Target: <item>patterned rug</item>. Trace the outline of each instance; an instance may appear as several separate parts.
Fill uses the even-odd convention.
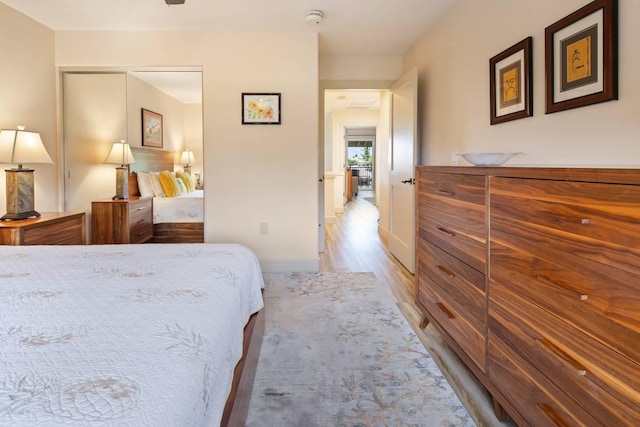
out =
[[[361,426],[475,426],[473,421],[393,301],[390,291],[371,273],[266,273],[265,278],[265,294],[266,326],[246,426],[302,426],[306,427]]]

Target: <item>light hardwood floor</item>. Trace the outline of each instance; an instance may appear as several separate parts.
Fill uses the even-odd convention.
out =
[[[484,389],[463,365],[459,358],[454,354],[442,340],[439,333],[430,325],[425,330],[419,328],[421,315],[414,301],[414,276],[388,252],[386,242],[378,234],[378,209],[372,204],[364,199],[371,193],[362,192],[345,205],[343,214],[338,215],[336,224],[325,224],[325,252],[320,254],[320,271],[329,272],[373,272],[380,280],[388,285],[396,303],[430,354],[437,363],[478,426],[507,426],[511,424],[500,422],[494,415],[489,398]]]

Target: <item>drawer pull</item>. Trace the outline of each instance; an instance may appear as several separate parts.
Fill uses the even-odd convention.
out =
[[[455,274],[445,267],[441,265],[436,265],[436,267],[449,277],[452,279],[456,277]]]
[[[570,427],[548,404],[540,403],[536,405],[556,426],[561,427]]]
[[[146,206],[142,206],[144,207],[140,207],[136,208],[136,212],[137,211],[145,210],[146,208]]]
[[[560,348],[544,337],[537,340],[540,343],[550,351],[563,360],[567,362],[575,368],[579,376],[586,376],[587,372],[586,367],[579,362]]]
[[[587,301],[589,298],[589,296],[578,291],[567,285],[553,281],[546,277],[541,275],[536,275],[536,279],[540,281],[550,285],[559,287],[574,293],[578,295],[581,301]]]
[[[438,189],[437,192],[438,193],[445,196],[451,197],[455,195],[455,194],[456,193],[441,189]]]
[[[436,303],[439,309],[445,313],[449,319],[454,319],[455,317],[455,316],[444,304],[440,303]]]
[[[455,237],[455,233],[452,232],[442,227],[437,227],[437,230],[451,237]]]

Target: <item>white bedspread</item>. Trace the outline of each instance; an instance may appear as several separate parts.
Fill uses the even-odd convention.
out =
[[[80,426],[218,426],[230,388],[234,368],[242,354],[243,328],[251,314],[262,308],[262,276],[255,255],[244,246],[229,244],[157,244],[149,245],[0,247],[0,425],[29,426],[75,425]]]
[[[203,190],[195,190],[195,191],[176,197],[153,197],[153,224],[163,223],[203,222],[204,218],[204,209]]]

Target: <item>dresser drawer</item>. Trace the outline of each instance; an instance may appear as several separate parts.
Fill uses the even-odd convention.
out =
[[[479,231],[484,232],[484,224],[473,221],[467,221],[461,217],[456,217],[444,212],[432,212],[420,216],[418,227],[418,237],[437,246],[462,261],[468,264],[483,274],[486,272],[486,259],[487,255],[486,234],[478,234]]]
[[[489,326],[492,336],[497,336],[524,359],[535,366],[544,376],[569,395],[603,425],[612,426],[640,426],[640,392],[640,365],[623,356],[562,320],[557,315],[562,313],[553,314],[520,297],[519,291],[491,278],[489,285],[491,290],[489,300]]]
[[[429,283],[437,287],[439,293],[448,295],[449,302],[454,310],[461,313],[473,323],[477,324],[479,330],[484,331],[486,323],[486,276],[436,247],[420,240],[419,245],[419,269],[431,279]]]
[[[500,282],[508,283],[512,290],[545,310],[556,313],[564,320],[618,352],[633,360],[640,361],[640,277],[630,273],[600,264],[596,264],[579,257],[551,248],[540,252],[534,242],[512,236],[497,230],[492,233],[491,244],[491,277]]]
[[[491,177],[491,228],[516,234],[546,246],[553,246],[563,251],[572,253],[581,257],[640,275],[640,227],[636,226],[640,223],[640,186],[615,184],[589,183],[546,180],[506,178]]]
[[[602,425],[589,414],[568,395],[541,374],[530,364],[515,352],[512,348],[490,332],[489,337],[489,355],[487,371],[492,381],[500,385],[503,393],[523,417],[534,427],[582,426],[589,427]]]
[[[418,176],[418,180],[419,196],[428,195],[437,196],[445,199],[461,201],[482,206],[485,206],[486,184],[486,177],[482,175],[453,174],[432,172],[426,173],[420,172]]]
[[[468,314],[464,311],[459,311],[454,308],[455,304],[451,302],[451,297],[437,288],[434,284],[432,279],[421,271],[418,276],[418,301],[430,315],[453,339],[458,345],[475,363],[483,372],[485,368],[485,360],[486,338],[484,329],[480,329],[477,320],[468,317]]]

